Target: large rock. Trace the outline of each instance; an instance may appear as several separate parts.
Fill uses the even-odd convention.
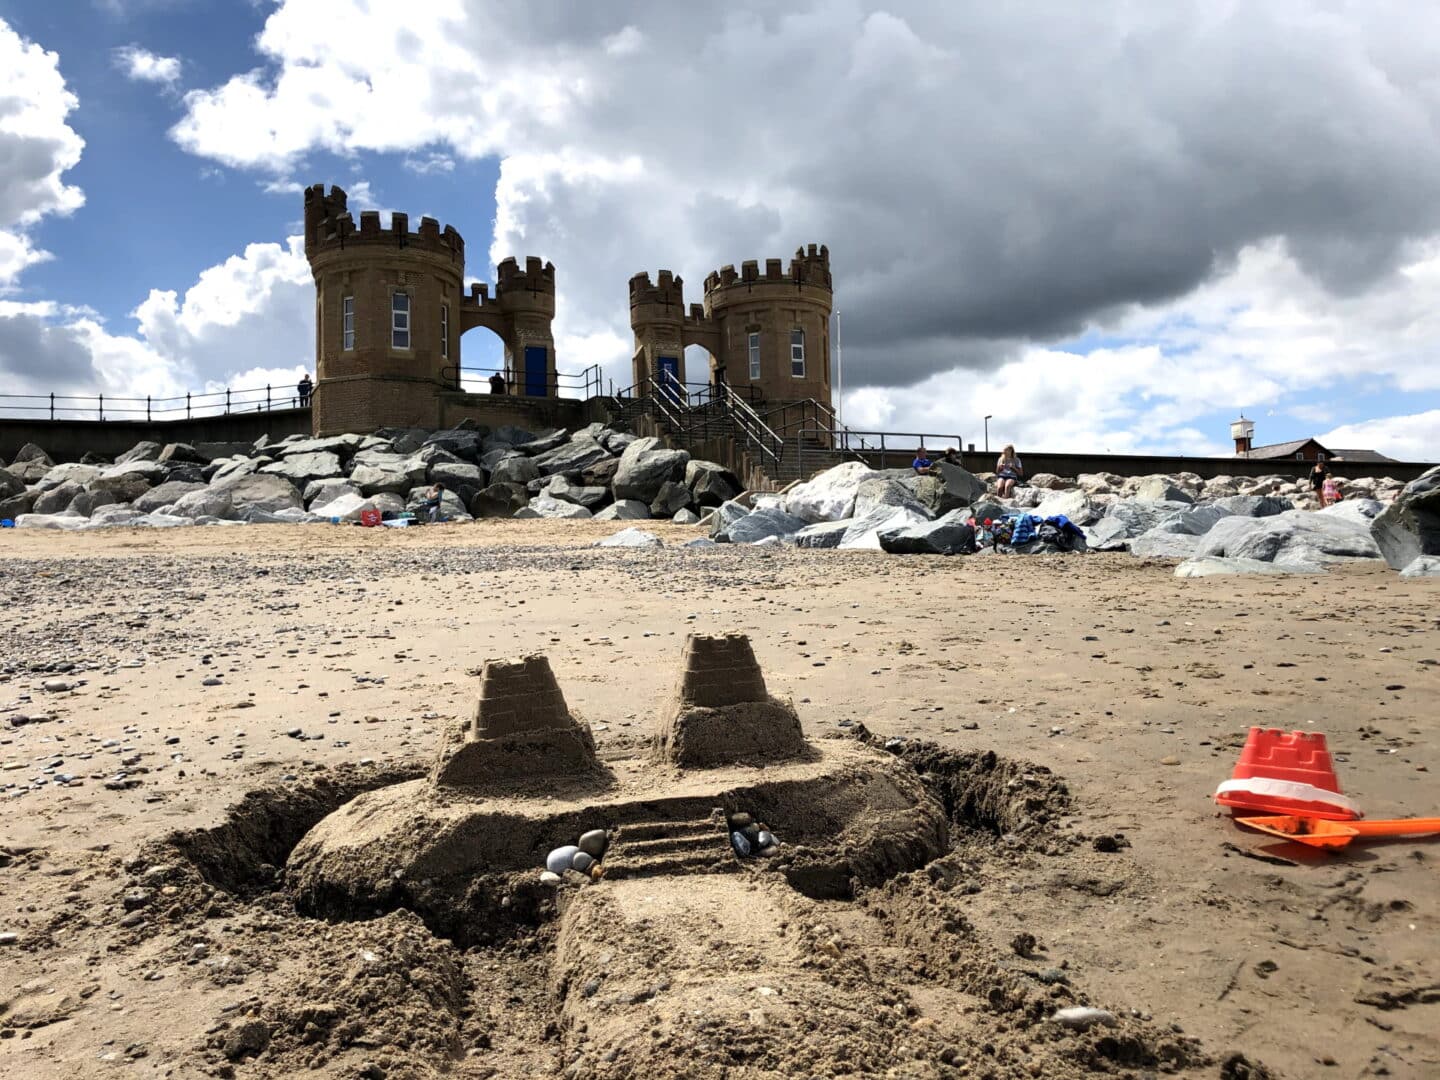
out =
[[[824,471],[813,478],[790,489],[785,496],[785,508],[787,512],[809,523],[838,521],[853,517],[858,488],[862,482],[876,474],[864,462],[853,461],[842,463]]]
[[[1221,519],[1232,516],[1228,510],[1215,504],[1210,504],[1190,507],[1167,518],[1151,531],[1186,534],[1199,536],[1208,533]]]
[[[523,485],[504,481],[494,482],[473,496],[469,505],[469,512],[473,518],[509,518],[528,504],[529,496]]]
[[[598,460],[583,468],[578,474],[583,485],[588,486],[596,486],[611,487],[619,465],[619,457],[607,457]]]
[[[541,477],[540,468],[534,459],[514,452],[507,452],[507,456],[503,457],[493,466],[490,477],[491,483],[511,483],[523,486]]]
[[[98,466],[75,463],[62,463],[49,470],[38,484],[43,491],[69,481],[84,486],[90,484],[102,474],[103,470]],[[0,482],[0,490],[3,490],[3,482]]]
[[[0,468],[0,498],[7,498],[16,495],[25,490],[26,486],[25,482],[4,468]]]
[[[57,514],[44,514],[30,513],[22,515],[15,519],[15,527],[23,529],[39,529],[72,531],[84,527],[88,520],[80,516],[63,513]]]
[[[145,440],[138,443],[129,450],[115,457],[115,464],[119,465],[137,461],[158,461],[163,449],[162,445],[157,442]]]
[[[1169,477],[1161,476],[1145,477],[1137,486],[1133,497],[1138,500],[1153,502],[1176,502],[1193,503],[1194,499],[1188,492],[1173,482]]]
[[[274,456],[283,458],[316,453],[330,453],[345,461],[351,458],[360,448],[365,437],[357,434],[342,434],[330,437],[305,439],[282,443],[276,448]]]
[[[482,444],[484,452],[497,448],[512,448],[533,441],[537,438],[536,433],[510,425],[501,425],[484,438]]]
[[[975,529],[967,523],[968,509],[954,509],[936,520],[881,530],[879,534],[880,545],[883,551],[898,554],[934,554],[947,556],[975,552]]]
[[[577,438],[532,458],[542,475],[551,475],[563,472],[579,472],[611,456],[609,452],[595,440],[587,438]]]
[[[1369,498],[1347,498],[1315,512],[1331,517],[1335,517],[1369,529],[1372,520],[1385,510],[1385,506],[1377,500]]]
[[[917,498],[912,487],[915,474],[908,470],[889,470],[881,472],[873,472],[861,479],[856,489],[855,504],[852,516],[857,519],[866,517],[873,511],[884,507],[909,509],[922,518],[929,518],[925,507]]]
[[[1420,557],[1440,555],[1440,466],[1431,469],[1404,487],[1393,503],[1374,519],[1370,526],[1370,533],[1386,561],[1393,568],[1407,568]]]
[[[90,482],[90,487],[102,489],[114,483],[124,483],[135,480],[142,480],[148,487],[165,482],[169,477],[169,470],[167,466],[156,461],[137,460],[112,466],[104,469],[100,476]]]
[[[229,492],[206,487],[182,495],[174,503],[172,513],[177,516],[192,518],[210,517],[229,521],[235,517],[234,503]]]
[[[1304,511],[1291,510],[1283,514],[1259,518],[1230,517],[1221,521],[1202,538],[1195,551],[1196,556],[1218,555],[1233,558],[1246,558],[1306,569],[1346,560],[1380,558],[1381,552],[1366,529],[1344,520]]]
[[[465,502],[456,491],[443,490],[440,499],[440,517],[446,521],[468,521],[472,519]],[[429,509],[424,506],[430,497],[431,488],[427,485],[412,489],[407,498],[404,509],[411,512],[422,522],[428,520]],[[390,492],[375,498],[390,497]]]
[[[910,506],[896,506],[880,504],[874,507],[866,513],[853,519],[836,546],[841,549],[882,550],[880,534],[923,524],[930,520],[920,511]]]
[[[1293,509],[1293,505],[1288,499],[1269,495],[1236,495],[1217,499],[1212,505],[1219,507],[1236,516],[1243,517],[1264,517],[1277,515]]]
[[[480,466],[467,462],[442,462],[431,464],[429,471],[429,481],[442,483],[452,490],[466,488],[478,490],[486,486],[485,475]]]
[[[1225,575],[1280,575],[1301,572],[1300,568],[1294,568],[1254,559],[1206,556],[1188,559],[1176,567],[1175,576],[1185,578]]]
[[[404,494],[416,486],[424,483],[428,472],[427,464],[414,457],[403,458],[396,455],[375,456],[351,470],[349,479],[366,496],[386,492]]]
[[[213,462],[207,469],[209,473],[208,480],[213,483],[227,478],[258,473],[260,469],[274,460],[264,455],[253,458],[233,458],[219,462]]]
[[[546,453],[568,443],[571,437],[565,429],[561,428],[522,443],[515,444],[515,450],[530,457]]]
[[[798,547],[816,549],[829,549],[838,547],[841,541],[853,522],[849,519],[842,519],[834,522],[826,521],[818,522],[808,525],[789,539]]]
[[[75,498],[82,493],[83,489],[80,484],[73,481],[64,481],[56,486],[40,492],[34,502],[32,513],[44,515],[58,514],[68,509]]]
[[[349,478],[339,477],[313,481],[303,489],[302,497],[304,504],[308,507],[323,505],[344,494],[362,495],[360,489]]]
[[[1400,571],[1400,576],[1405,578],[1426,577],[1440,577],[1440,557],[1423,555],[1418,557]]]
[[[587,508],[593,512],[610,500],[609,492],[606,488],[576,485],[563,475],[557,475],[550,479],[543,490],[545,494],[557,499]]]
[[[750,508],[732,500],[719,506],[709,518],[710,528],[710,538],[718,540],[722,540],[729,527],[739,521],[750,513]]]
[[[7,498],[0,498],[0,520],[15,520],[21,515],[30,513],[39,493],[35,491],[23,491]]]
[[[88,519],[91,527],[100,528],[126,526],[143,516],[140,512],[127,505],[119,504],[108,504],[96,508]]]
[[[692,459],[685,466],[684,484],[690,491],[695,505],[707,507],[716,506],[737,496],[741,491],[740,481],[732,473],[717,463]]]
[[[148,491],[133,502],[133,508],[143,513],[149,513],[174,504],[184,496],[197,491],[209,490],[204,484],[175,481],[168,481]]]
[[[933,462],[930,475],[938,478],[943,482],[944,494],[941,505],[945,507],[944,512],[964,506],[971,506],[983,499],[987,492],[987,485],[973,474],[959,465],[941,460]]]
[[[1203,538],[1192,534],[1149,531],[1130,540],[1130,552],[1137,557],[1189,558],[1196,553]]]
[[[1082,490],[1075,489],[1066,491],[1052,491],[1032,510],[1033,515],[1042,518],[1054,516],[1064,516],[1076,526],[1092,525],[1102,517],[1104,510],[1092,502],[1088,494]]]
[[[658,518],[668,518],[692,505],[693,498],[690,490],[685,484],[674,481],[666,481],[649,505],[652,515]]]
[[[302,490],[312,481],[342,476],[342,466],[338,455],[328,452],[288,455],[260,470],[261,474],[281,476]]]
[[[786,537],[799,532],[807,524],[802,520],[778,508],[770,507],[753,511],[729,526],[724,535],[724,539],[731,543],[756,543],[770,537]]]
[[[251,510],[272,514],[285,510],[303,511],[303,500],[297,487],[283,476],[260,474],[230,477],[211,485],[215,490],[228,494],[236,511],[242,515]]]
[[[645,504],[635,500],[619,500],[599,511],[594,516],[595,520],[649,520],[652,516],[649,509]]]
[[[193,446],[183,443],[170,443],[163,448],[157,459],[160,463],[190,463],[204,465],[209,463],[209,459],[204,456]]]
[[[436,432],[426,438],[424,445],[440,447],[466,461],[476,463],[480,458],[482,443],[482,436],[474,430],[449,429]]]
[[[636,439],[623,451],[613,484],[615,499],[635,499],[649,504],[667,481],[682,481],[690,456],[686,451],[665,449],[655,437]]]
[[[515,513],[514,517],[567,519],[576,518],[592,518],[592,513],[585,507],[559,500],[545,493],[541,493],[531,500],[529,504]]]
[[[95,511],[103,507],[114,505],[121,502],[113,492],[105,491],[86,490],[75,496],[68,508],[72,512],[88,518],[92,516]],[[6,516],[1,510],[0,517]]]

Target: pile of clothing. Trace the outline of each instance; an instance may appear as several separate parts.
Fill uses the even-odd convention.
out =
[[[1024,513],[969,523],[975,528],[977,548],[992,546],[996,552],[1027,554],[1063,552],[1085,552],[1086,543],[1083,531],[1062,514],[1043,518]]]

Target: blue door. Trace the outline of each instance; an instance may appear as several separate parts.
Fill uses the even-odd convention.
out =
[[[678,357],[662,356],[658,358],[659,372],[659,386],[662,393],[672,400],[678,400],[679,394]]]
[[[548,353],[546,347],[526,346],[524,353],[525,375],[525,396],[545,397],[548,393],[548,380],[547,365]]]

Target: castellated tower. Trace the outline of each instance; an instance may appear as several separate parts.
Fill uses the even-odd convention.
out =
[[[780,259],[767,259],[763,274],[757,261],[744,261],[738,274],[731,264],[706,276],[703,303],[684,308],[682,279],[662,270],[653,284],[645,272],[630,279],[631,322],[635,338],[633,372],[636,383],[673,377],[679,381],[722,381],[768,403],[812,399],[831,404],[829,321],[833,300],[828,248],[812,244],[797,251],[785,270]],[[683,348],[699,344],[710,352],[710,372],[687,375]]]
[[[509,393],[532,397],[556,396],[555,356],[551,326],[555,309],[554,266],[529,257],[523,271],[513,257],[499,264],[495,297],[481,284],[464,293],[464,240],[455,229],[426,216],[411,233],[407,214],[394,213],[390,229],[381,229],[379,212],[362,211],[357,229],[343,189],[314,184],[304,195],[305,249],[316,285],[316,388],[312,410],[315,435],[370,431],[383,426],[443,426],[441,394],[459,388],[460,336],[471,327],[484,326],[495,332],[505,345],[505,374]]]

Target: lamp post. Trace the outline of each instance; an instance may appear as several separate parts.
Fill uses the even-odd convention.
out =
[[[984,417],[984,443],[985,451],[988,455],[989,450],[988,439],[988,421],[992,418],[993,414],[989,414]]]
[[[835,373],[836,393],[835,410],[837,427],[843,427],[843,355],[841,339],[841,310],[837,307],[834,312],[835,320],[835,342],[836,360]]]

